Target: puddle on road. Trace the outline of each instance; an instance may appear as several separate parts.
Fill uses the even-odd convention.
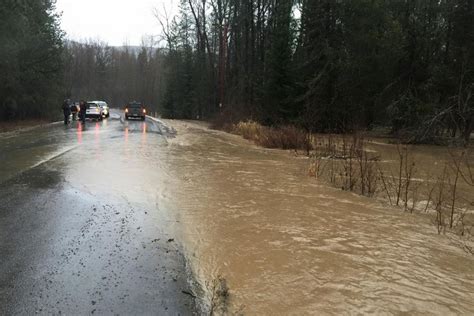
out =
[[[408,214],[384,206],[374,200],[321,185],[307,175],[307,160],[297,159],[286,152],[258,148],[235,136],[207,130],[192,123],[170,122],[178,131],[178,137],[169,141],[168,154],[164,157],[170,178],[167,193],[171,197],[168,202],[180,216],[188,259],[203,288],[208,289],[217,275],[225,278],[230,289],[230,311],[253,315],[282,315],[382,313],[439,314],[474,314],[474,258],[450,243],[448,238],[438,235],[428,217]]]
[[[120,139],[127,138],[129,134],[141,134],[142,138],[151,133],[157,133],[167,137],[173,137],[172,131],[165,127],[160,127],[160,123],[150,120],[145,122],[139,121],[128,121],[124,122],[122,117],[118,112],[114,111],[109,118],[100,122],[88,120],[85,126],[76,121],[71,122],[67,127],[62,124],[57,123],[13,133],[0,134],[0,183],[9,179],[17,174],[46,162],[80,146],[91,144],[95,144],[97,149],[101,150],[100,145],[107,144],[109,139]]]
[[[154,133],[162,135],[166,137],[174,137],[176,133],[175,131],[157,119],[153,119],[149,118],[145,121],[134,119],[125,120],[122,116],[120,120],[122,124],[118,126],[118,129],[126,132],[127,133]]]
[[[60,155],[72,147],[67,144],[71,141],[68,137],[68,130],[64,126],[57,124],[17,132],[13,135],[0,135],[0,183],[7,180],[21,172],[38,165],[47,160],[51,159]]]
[[[69,127],[56,128],[50,127],[45,135],[41,135],[41,143],[56,142],[55,151],[43,150],[41,157],[32,157],[13,150],[9,155],[16,167],[36,163],[26,171],[22,171],[8,182],[2,183],[0,214],[6,229],[0,229],[0,237],[5,237],[0,245],[8,258],[5,264],[0,259],[0,265],[5,273],[0,275],[0,295],[0,314],[33,314],[37,312],[53,314],[141,314],[152,313],[176,315],[191,315],[192,297],[181,292],[188,288],[181,248],[172,228],[176,223],[174,216],[161,207],[161,189],[167,173],[161,167],[159,156],[165,152],[166,140],[158,134],[148,135],[148,128],[138,133],[125,133],[118,120],[100,122],[87,122],[85,127],[79,124]],[[24,134],[14,140],[20,148],[34,139],[34,135]],[[57,150],[61,155],[51,156]]]

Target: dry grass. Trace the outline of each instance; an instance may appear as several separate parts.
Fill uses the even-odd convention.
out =
[[[231,132],[235,134],[240,135],[244,138],[251,141],[260,146],[267,148],[292,149],[297,150],[304,150],[308,152],[313,148],[310,140],[310,136],[302,130],[292,126],[285,126],[277,128],[263,126],[256,122],[252,121],[246,121],[233,125]]]

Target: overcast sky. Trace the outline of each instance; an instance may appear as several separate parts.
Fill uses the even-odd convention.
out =
[[[165,6],[170,14],[177,13],[177,8],[178,0],[57,0],[57,11],[62,12],[61,23],[61,27],[67,34],[68,39],[81,41],[91,39],[104,41],[113,46],[120,46],[126,43],[130,45],[141,45],[143,36],[146,35],[159,35],[161,29],[158,22],[151,11],[156,8],[163,12],[163,6]]]

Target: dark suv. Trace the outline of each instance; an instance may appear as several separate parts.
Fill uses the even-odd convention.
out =
[[[146,109],[141,103],[137,102],[130,102],[125,108],[125,119],[127,120],[130,118],[141,118],[141,120],[145,120],[146,116]]]

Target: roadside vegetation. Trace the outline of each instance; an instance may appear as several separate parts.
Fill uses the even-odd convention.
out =
[[[252,121],[248,121],[246,122],[240,122],[237,124],[232,126],[228,131],[242,136],[244,138],[252,141],[258,145],[268,148],[273,148],[303,150],[309,151],[312,146],[307,133],[291,125],[286,126],[279,128],[275,128],[264,126]]]

